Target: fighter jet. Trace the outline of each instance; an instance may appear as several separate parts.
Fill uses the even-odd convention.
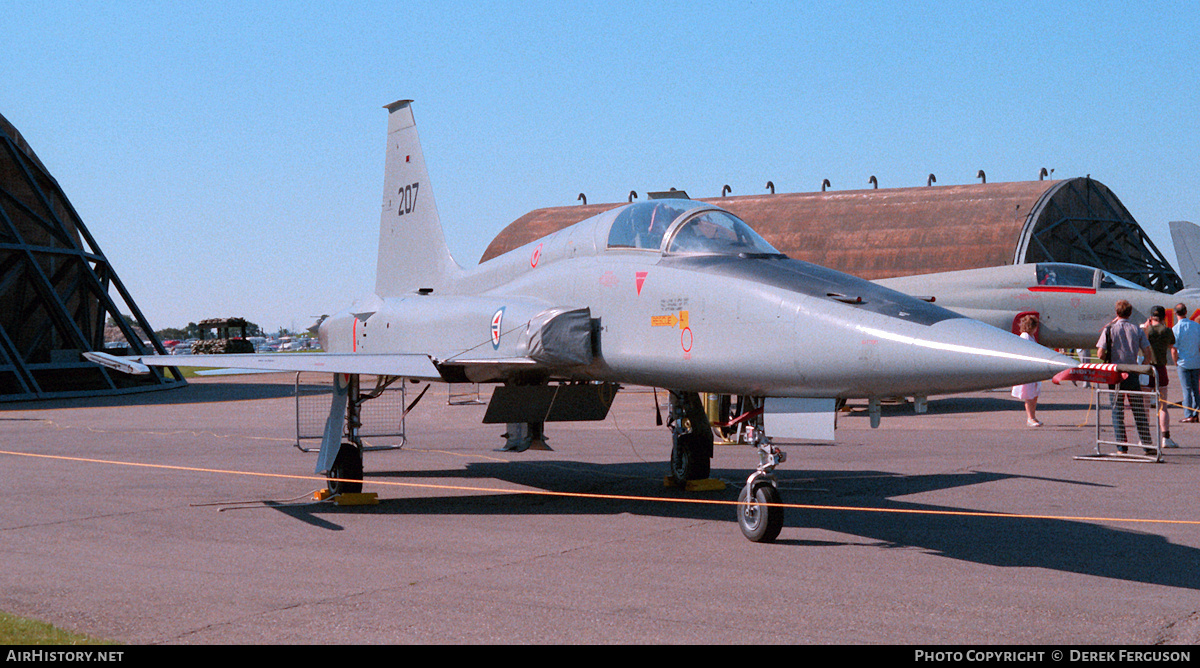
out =
[[[1175,303],[1182,302],[1194,309],[1200,305],[1200,290],[1185,290],[1171,295],[1150,290],[1101,269],[1066,263],[1031,263],[875,280],[877,284],[934,302],[957,313],[1015,333],[1022,317],[1028,314],[1038,315],[1040,323],[1038,342],[1050,348],[1093,348],[1103,327],[1114,318],[1114,304],[1122,298],[1134,306],[1133,322],[1144,322],[1153,306],[1162,304],[1167,310],[1169,326],[1173,324]]]
[[[713,438],[698,392],[751,396],[754,409],[746,411],[760,463],[742,489],[737,522],[749,540],[774,541],[784,520],[772,471],[786,456],[765,434],[832,440],[838,399],[891,397],[951,393],[1043,380],[1073,365],[1072,359],[937,306],[852,276],[783,256],[739,218],[721,208],[689,199],[660,199],[620,206],[467,270],[447,250],[409,100],[389,104],[384,189],[375,290],[321,323],[318,333],[325,353],[276,355],[171,356],[114,357],[88,353],[92,361],[133,372],[149,372],[152,366],[200,366],[282,371],[323,371],[335,374],[335,390],[315,471],[330,477],[331,491],[361,490],[363,442],[359,436],[361,404],[375,394],[359,387],[362,374],[393,380],[496,383],[484,421],[508,425],[511,449],[520,450],[542,437],[545,421],[605,419],[615,391],[628,384],[670,390],[671,473],[680,482],[709,477]]]

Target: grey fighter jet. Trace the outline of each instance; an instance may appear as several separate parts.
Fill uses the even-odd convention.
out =
[[[620,206],[470,269],[461,268],[447,251],[410,105],[407,100],[390,104],[376,290],[319,325],[323,354],[111,357],[89,353],[89,359],[128,371],[147,372],[151,366],[196,366],[335,373],[336,388],[315,470],[330,477],[331,490],[361,490],[363,444],[358,434],[360,405],[372,394],[359,388],[359,375],[426,381],[497,383],[483,421],[507,424],[517,451],[540,437],[544,421],[605,419],[614,392],[624,384],[667,388],[671,394],[672,475],[682,481],[708,477],[713,438],[698,392],[751,396],[754,407],[747,412],[760,462],[742,489],[737,521],[750,540],[772,541],[784,522],[772,471],[786,455],[764,435],[833,439],[836,400],[854,397],[871,399],[959,392],[1042,380],[1074,365],[1072,359],[937,306],[854,277],[782,255],[737,217],[715,206],[686,199],[662,199]]]
[[[1015,333],[1020,319],[1027,314],[1038,315],[1040,323],[1038,342],[1050,348],[1093,348],[1106,324],[1114,319],[1114,304],[1123,298],[1135,307],[1131,322],[1145,322],[1153,305],[1163,305],[1168,313],[1168,326],[1173,324],[1173,306],[1181,301],[1193,309],[1200,305],[1200,290],[1185,290],[1171,295],[1150,290],[1097,268],[1065,263],[1030,263],[959,271],[876,280],[877,284],[934,302],[957,313]]]

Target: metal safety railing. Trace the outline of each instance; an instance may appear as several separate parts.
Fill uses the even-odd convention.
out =
[[[1075,458],[1158,462],[1162,461],[1162,436],[1159,420],[1160,398],[1154,388],[1159,386],[1155,367],[1146,365],[1114,365],[1117,371],[1133,378],[1146,377],[1145,381],[1136,382],[1137,390],[1132,389],[1133,383],[1126,382],[1125,389],[1118,385],[1095,385],[1096,424],[1094,453]]]
[[[329,415],[333,392],[332,381],[329,374],[310,374],[310,378],[302,382],[303,372],[297,372],[295,386],[296,428],[296,447],[304,452],[315,452],[318,448],[310,447],[302,442],[322,439],[326,421]],[[401,448],[406,443],[405,426],[406,393],[404,383],[396,383],[380,390],[378,395],[362,402],[361,407],[359,436],[374,438],[399,438],[399,443],[383,446],[369,446],[366,450],[394,449]]]

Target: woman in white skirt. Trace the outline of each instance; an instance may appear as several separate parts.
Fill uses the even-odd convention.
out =
[[[1040,389],[1040,382],[1036,382],[1012,387],[1012,396],[1024,401],[1027,417],[1027,427],[1041,427],[1042,423],[1036,418],[1036,407]],[[1021,338],[1036,342],[1037,331],[1040,323],[1035,315],[1026,315],[1021,319],[1019,326]]]

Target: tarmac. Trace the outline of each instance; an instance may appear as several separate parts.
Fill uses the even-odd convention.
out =
[[[1166,450],[1163,464],[1075,460],[1094,450],[1096,411],[1087,387],[1043,385],[1039,429],[1026,428],[1022,404],[1004,390],[930,399],[927,414],[916,415],[911,405],[885,405],[881,428],[871,429],[863,405],[840,417],[836,443],[787,443],[788,460],[776,471],[788,515],[776,544],[751,544],[737,529],[732,502],[758,458],[748,445],[717,445],[712,476],[726,482],[725,491],[689,492],[664,486],[671,435],[655,423],[654,393],[637,387],[621,391],[606,422],[548,424],[550,451],[500,452],[502,425],[482,425],[482,405],[449,405],[446,386],[435,385],[408,417],[404,448],[366,454],[366,491],[379,493],[379,505],[350,507],[312,502],[314,455],[296,450],[292,376],[193,379],[186,388],[130,396],[0,405],[0,475],[9,500],[0,508],[1,610],[130,644],[632,643],[1039,644],[1193,644],[1200,640],[1200,425],[1172,424],[1180,449]]]

